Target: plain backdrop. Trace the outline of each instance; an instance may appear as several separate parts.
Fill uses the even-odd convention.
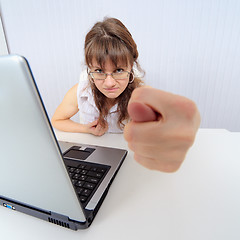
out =
[[[135,1],[125,0],[118,1],[104,0],[43,0],[39,1],[31,0],[0,0],[0,9],[7,42],[10,53],[16,53],[24,56],[28,59],[50,118],[59,104],[68,89],[78,82],[80,73],[84,65],[84,37],[96,21],[102,20],[106,16],[118,18],[127,26],[138,46],[139,54],[139,63],[146,72],[145,81],[147,85],[164,90],[183,95],[194,100],[197,104],[202,117],[201,127],[212,128],[223,128],[233,131],[240,131],[240,99],[239,95],[240,87],[240,1],[234,0],[142,0]]]

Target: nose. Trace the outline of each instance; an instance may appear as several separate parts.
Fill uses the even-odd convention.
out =
[[[116,83],[115,79],[113,78],[111,74],[108,74],[104,82],[105,86],[107,87],[111,87],[115,85]]]

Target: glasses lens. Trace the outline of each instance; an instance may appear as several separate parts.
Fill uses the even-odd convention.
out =
[[[121,71],[123,72],[118,72],[112,73],[112,77],[116,80],[127,79],[129,76],[129,72],[127,71]],[[107,76],[107,74],[103,73],[94,72],[90,73],[91,77],[95,80],[105,80]]]
[[[98,73],[94,72],[93,74],[92,72],[92,77],[96,80],[105,80],[106,76],[105,77],[105,73]]]
[[[122,71],[124,72],[117,72],[112,74],[113,78],[117,80],[126,79],[128,78],[129,73],[126,71]]]

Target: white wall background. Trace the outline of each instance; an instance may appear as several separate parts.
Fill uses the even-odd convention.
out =
[[[0,13],[0,55],[4,55],[8,54],[8,50],[6,42],[5,35],[2,24],[1,17],[1,11]]]
[[[146,72],[146,83],[154,87],[186,96],[194,100],[197,104],[202,116],[201,127],[218,128],[225,128],[231,131],[240,131],[240,99],[239,95],[240,89],[240,0],[140,0],[136,1],[124,0],[119,1],[103,0],[43,0],[39,1],[31,0],[0,0],[0,8],[10,52],[24,55],[30,63],[48,112],[51,117],[67,90],[77,82],[83,63],[83,55],[84,37],[96,21],[101,20],[106,16],[119,18],[129,29],[137,43],[140,55],[139,60],[142,67]]]

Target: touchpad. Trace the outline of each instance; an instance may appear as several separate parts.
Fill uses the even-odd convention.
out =
[[[82,150],[78,147],[74,147],[70,148],[65,154],[64,152],[64,158],[67,158],[79,160],[85,160],[96,150],[93,148],[87,148],[83,150]]]

